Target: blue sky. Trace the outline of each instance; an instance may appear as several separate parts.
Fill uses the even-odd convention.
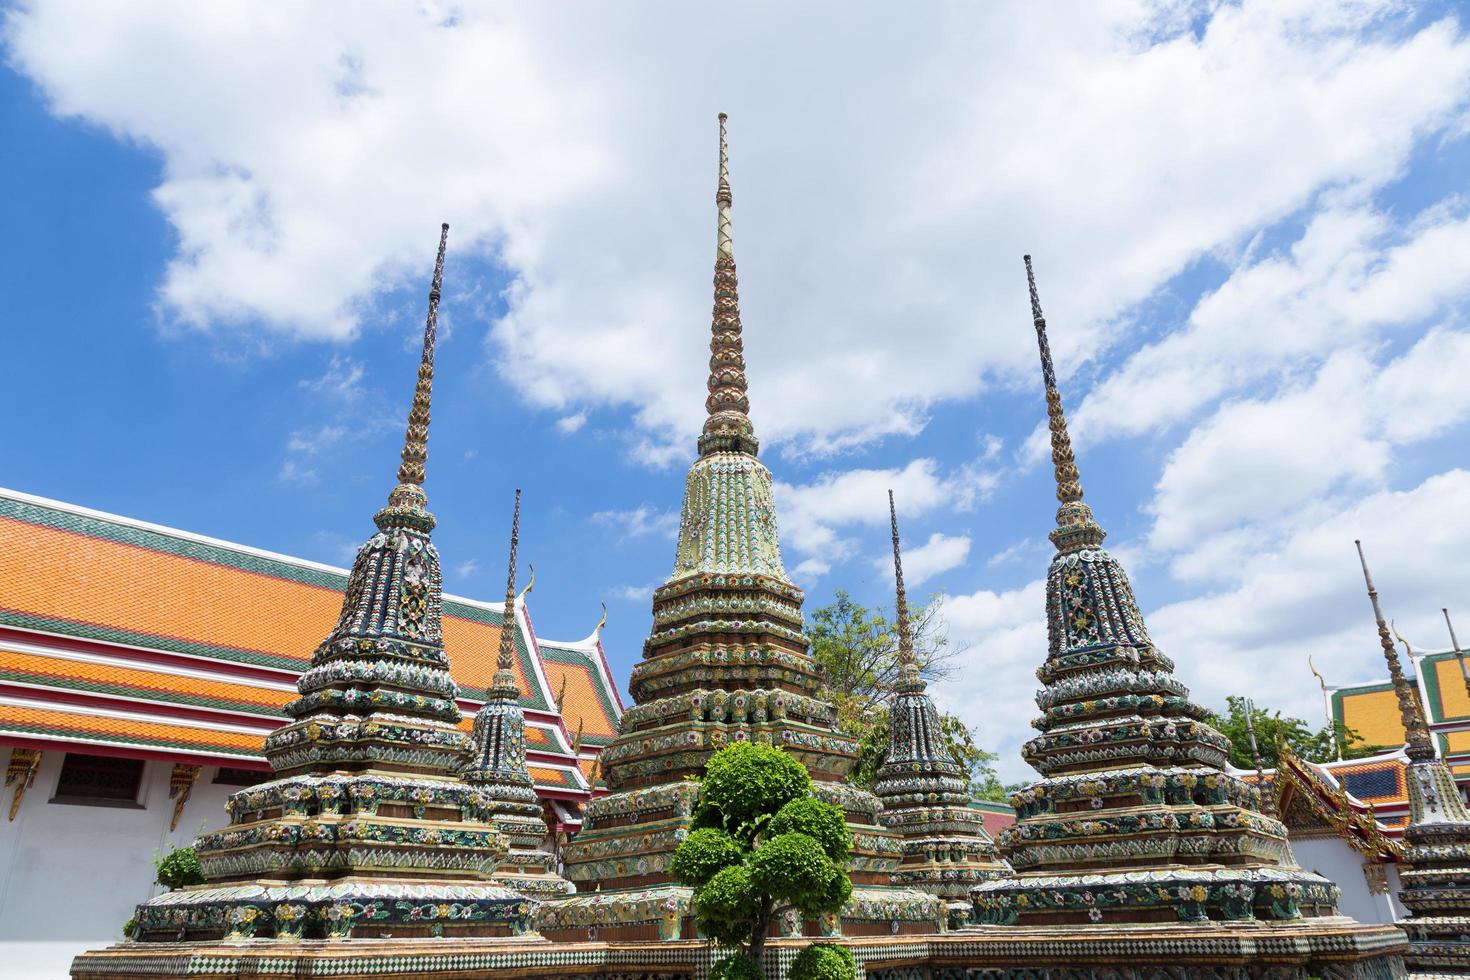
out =
[[[345,564],[392,484],[439,220],[452,227],[427,483],[449,590],[487,599],[500,594],[512,488],[525,490],[522,555],[538,567],[532,611],[543,636],[583,637],[607,600],[613,670],[625,680],[649,625],[648,590],[669,574],[677,509],[702,410],[713,254],[715,112],[730,111],[736,237],[754,417],[776,480],[787,567],[816,606],[844,587],[869,604],[890,602],[883,490],[897,489],[915,592],[942,592],[963,671],[935,694],[970,720],[1015,779],[1043,645],[1041,586],[1055,501],[1039,435],[1043,412],[1020,253],[1033,252],[1089,501],[1127,564],[1155,636],[1206,704],[1240,692],[1316,720],[1319,703],[1306,654],[1337,684],[1380,672],[1350,540],[1363,536],[1390,613],[1420,647],[1442,648],[1439,606],[1470,608],[1470,474],[1464,471],[1470,359],[1470,43],[1461,6],[1299,2],[1166,6],[1122,2],[1051,11],[1002,4],[923,11],[895,35],[878,8],[750,6],[713,18],[678,5],[596,10],[569,24],[549,6],[360,6],[351,25],[319,8],[19,4],[7,8],[0,88],[0,215],[8,409],[0,418],[5,486],[318,560]]]

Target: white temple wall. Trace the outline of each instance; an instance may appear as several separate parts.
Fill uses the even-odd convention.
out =
[[[214,784],[217,767],[204,766],[175,832],[168,832],[175,801],[168,797],[171,762],[145,762],[137,808],[51,803],[65,752],[47,750],[13,823],[6,820],[14,787],[0,791],[0,963],[4,977],[20,980],[65,978],[73,956],[117,942],[135,906],[163,890],[154,884],[153,858],[170,844],[187,845],[204,829],[216,829],[228,822],[223,805],[228,795],[240,787]]]
[[[1390,924],[1406,916],[1407,912],[1397,900],[1399,883],[1395,864],[1384,865],[1387,875],[1388,893],[1376,894],[1371,892],[1364,871],[1364,857],[1334,835],[1328,838],[1292,839],[1291,845],[1300,866],[1323,875],[1338,884],[1341,889],[1339,908],[1343,914],[1368,924]]]

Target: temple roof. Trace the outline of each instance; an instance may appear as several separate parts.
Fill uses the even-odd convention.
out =
[[[0,488],[0,742],[22,739],[98,745],[242,766],[261,765],[260,739],[281,724],[283,706],[296,696],[295,681],[337,619],[347,579],[346,570]],[[597,645],[553,643],[548,656],[537,641],[523,601],[517,604],[512,667],[527,720],[527,746],[576,771],[569,753],[580,720],[586,750],[595,751],[615,732],[622,707]],[[503,617],[500,605],[445,594],[442,631],[462,709],[471,714],[484,700],[493,676]],[[587,792],[586,780],[548,772],[546,790]],[[575,712],[562,724],[553,702],[562,677],[567,677],[566,702]]]

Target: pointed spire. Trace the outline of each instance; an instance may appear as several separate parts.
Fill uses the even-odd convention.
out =
[[[701,457],[720,450],[757,454],[759,446],[748,414],[749,408],[731,224],[732,197],[729,179],[725,113],[719,115],[719,173],[716,198],[717,210],[717,248],[715,268],[710,367],[706,405],[708,414],[698,446]]]
[[[1379,604],[1378,595],[1371,578],[1360,540],[1355,541],[1377,626],[1380,642],[1394,688],[1406,734],[1407,752],[1411,760],[1419,761],[1435,758],[1422,706],[1416,693],[1406,679]]]
[[[515,624],[515,582],[518,545],[520,500],[521,492],[517,487],[515,496],[506,588],[496,670],[490,693],[493,698],[517,698],[519,693],[512,670],[512,664]]]
[[[449,225],[445,222],[441,227],[441,236],[429,296],[421,359],[399,467],[397,473],[398,484],[390,495],[389,507],[422,510],[426,505],[426,496],[422,488],[426,477],[425,473],[438,314]]]
[[[1464,653],[1459,646],[1447,608],[1442,608],[1442,612],[1445,619],[1452,643],[1452,647],[1462,674],[1468,695],[1470,695],[1470,671],[1467,667]]]
[[[1030,255],[1024,255],[1033,320],[1039,348],[1047,408],[1054,469],[1060,506],[1057,513],[1057,528],[1049,535],[1059,550],[1064,552],[1100,545],[1107,534],[1094,520],[1089,507],[1083,500],[1083,493],[1053,367],[1046,329],[1046,322],[1042,312]]]
[[[922,689],[923,685],[919,678],[919,670],[915,653],[901,560],[901,550],[894,495],[890,488],[889,493],[891,531],[896,583],[896,617],[895,630],[897,637],[900,668],[899,690]]]

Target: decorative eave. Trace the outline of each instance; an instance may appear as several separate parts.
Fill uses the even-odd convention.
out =
[[[1315,814],[1335,831],[1338,837],[1362,855],[1375,861],[1396,862],[1404,859],[1404,845],[1401,840],[1389,835],[1387,828],[1378,822],[1371,807],[1351,795],[1336,782],[1296,756],[1286,745],[1281,746],[1281,763],[1277,769],[1268,771],[1276,813],[1285,815],[1293,801],[1300,800]]]

